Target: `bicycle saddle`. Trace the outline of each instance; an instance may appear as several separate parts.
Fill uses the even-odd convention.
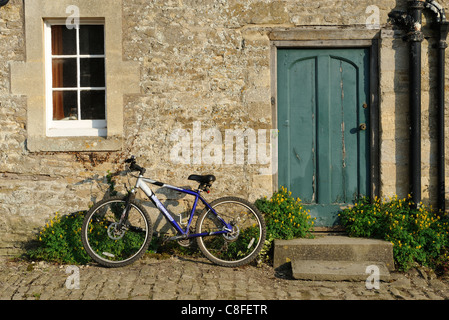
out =
[[[188,177],[188,180],[191,180],[199,182],[202,184],[209,184],[216,180],[216,177],[213,175],[195,175],[193,174]]]

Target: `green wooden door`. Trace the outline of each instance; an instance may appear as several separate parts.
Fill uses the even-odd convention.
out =
[[[299,197],[309,208],[312,216],[316,217],[315,227],[330,227],[338,224],[338,212],[342,206],[352,202],[357,195],[369,194],[369,49],[357,49],[279,49],[277,57],[278,127],[279,131],[278,172],[278,185],[287,187],[295,197]]]

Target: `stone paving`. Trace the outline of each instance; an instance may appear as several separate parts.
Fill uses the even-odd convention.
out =
[[[130,266],[117,269],[110,269],[92,265],[78,267],[40,262],[15,262],[0,258],[0,300],[180,300],[330,300],[441,300],[449,298],[449,281],[437,278],[434,274],[423,269],[414,269],[407,273],[392,273],[390,282],[380,282],[379,289],[367,289],[365,281],[354,282],[340,281],[305,281],[293,280],[287,271],[281,273],[268,266],[259,267],[247,266],[236,268],[226,268],[214,265],[202,258],[182,257],[171,257],[162,261],[152,258],[144,258]]]

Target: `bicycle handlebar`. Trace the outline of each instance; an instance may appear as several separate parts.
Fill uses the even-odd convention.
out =
[[[130,158],[125,160],[124,162],[127,163],[135,162],[136,160],[135,161],[135,157],[133,154]]]
[[[135,156],[131,156],[130,158],[125,160],[125,163],[130,163],[129,168],[132,171],[139,171],[141,175],[145,175],[144,174],[146,170],[146,169],[136,164],[136,161]]]

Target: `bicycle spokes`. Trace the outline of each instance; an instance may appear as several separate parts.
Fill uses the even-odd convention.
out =
[[[99,258],[110,261],[122,261],[132,258],[141,249],[145,242],[148,235],[145,218],[138,208],[131,206],[128,215],[128,220],[120,225],[119,220],[125,207],[125,201],[117,201],[115,202],[107,203],[93,213],[88,224],[87,235],[87,240],[91,249]]]
[[[235,263],[248,259],[259,247],[264,230],[261,219],[252,208],[239,201],[224,201],[213,206],[215,211],[224,221],[228,221],[232,227],[232,231],[218,235],[204,237],[200,240],[207,253],[220,261],[224,264]],[[223,230],[223,225],[214,213],[210,211],[201,219],[198,232],[213,232]]]

